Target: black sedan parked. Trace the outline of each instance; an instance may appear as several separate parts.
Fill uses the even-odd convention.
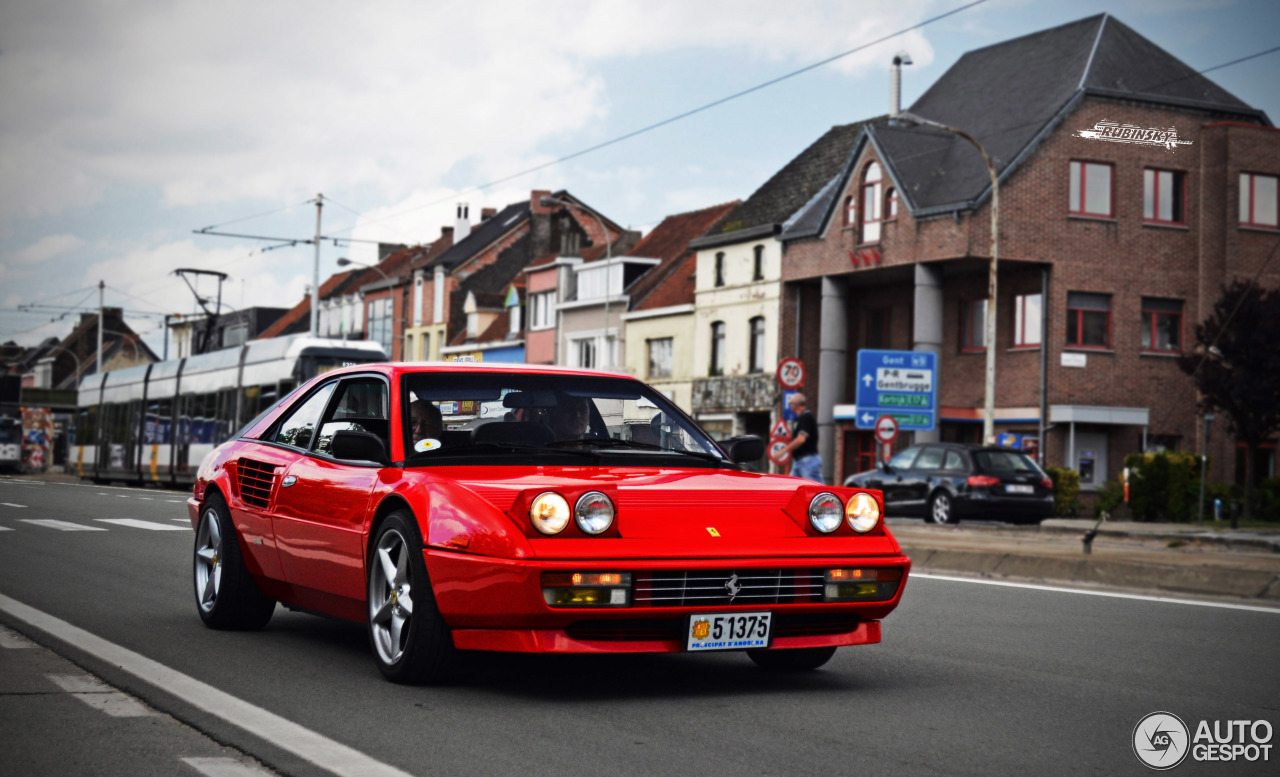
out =
[[[962,518],[987,518],[1023,522],[1038,522],[1052,514],[1054,504],[1053,483],[1032,459],[1019,450],[946,443],[931,443],[906,448],[877,469],[850,476],[843,484],[847,487],[881,489],[887,514],[923,516],[927,521],[940,524],[953,523]]]

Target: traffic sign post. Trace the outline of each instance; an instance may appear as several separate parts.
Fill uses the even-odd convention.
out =
[[[791,458],[791,454],[786,450],[789,440],[781,438],[774,438],[770,440],[768,455],[769,460],[780,467],[785,467],[789,462]]]
[[[779,419],[772,428],[770,435],[770,438],[789,438],[791,435],[791,431],[784,419]]]
[[[897,438],[899,431],[898,421],[891,415],[881,415],[874,421],[874,435],[880,446],[880,459],[887,463],[892,444]]]
[[[873,429],[881,416],[891,416],[900,430],[931,431],[936,427],[937,413],[937,357],[933,351],[897,351],[864,349],[858,351],[856,405],[857,409],[856,428]]]

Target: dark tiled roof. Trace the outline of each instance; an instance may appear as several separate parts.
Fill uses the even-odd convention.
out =
[[[484,250],[524,220],[529,217],[531,206],[529,200],[508,205],[494,216],[476,225],[466,237],[459,241],[455,242],[438,256],[427,262],[427,266],[443,265],[446,270],[450,270]]]
[[[966,53],[909,108],[911,113],[967,131],[983,145],[1002,174],[1035,146],[1041,133],[1062,120],[1075,99],[1090,94],[1178,106],[1194,106],[1223,116],[1259,120],[1263,116],[1115,18],[1103,14]],[[967,141],[944,131],[927,128],[893,128],[877,125],[872,130],[913,210],[970,205],[989,188],[989,175],[985,164]]]
[[[726,233],[767,225],[782,224],[813,198],[843,168],[866,121],[833,127],[780,170],[728,215],[720,231]]]
[[[463,309],[467,293],[474,292],[478,302],[496,294],[500,299],[495,307],[501,307],[501,296],[507,287],[532,260],[532,236],[527,232],[500,253],[494,262],[478,270],[457,283],[450,296],[448,331],[466,333],[466,316]]]
[[[733,201],[694,211],[668,216],[626,254],[631,256],[661,259],[660,263],[633,282],[627,290],[632,310],[646,309],[693,302],[693,285],[682,277],[672,278],[675,272],[693,252],[689,246],[690,241],[716,229],[741,202]],[[655,304],[676,296],[678,300]]]

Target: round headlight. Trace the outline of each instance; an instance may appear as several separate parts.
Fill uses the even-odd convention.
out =
[[[533,500],[529,512],[532,523],[542,533],[552,535],[559,533],[566,528],[570,519],[570,508],[564,497],[557,493],[549,491],[540,494]]]
[[[818,531],[825,534],[835,531],[839,526],[842,519],[842,505],[840,501],[835,495],[828,492],[824,492],[814,497],[811,501],[808,512],[811,525]]]
[[[846,508],[846,514],[850,527],[861,534],[873,530],[879,522],[881,515],[879,506],[874,498],[866,493],[857,493],[850,499]]]
[[[595,535],[606,531],[611,525],[614,519],[615,511],[613,504],[607,495],[598,491],[592,491],[584,494],[577,500],[574,511],[574,516],[577,524],[585,533]]]

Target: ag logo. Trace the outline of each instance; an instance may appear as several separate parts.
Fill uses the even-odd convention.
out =
[[[1155,770],[1168,770],[1180,764],[1186,758],[1190,738],[1188,729],[1181,719],[1171,713],[1165,712],[1153,712],[1140,720],[1134,730],[1132,738],[1132,747],[1136,757],[1145,765]]]

